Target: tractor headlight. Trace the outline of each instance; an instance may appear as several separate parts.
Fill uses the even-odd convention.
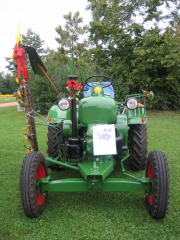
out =
[[[131,97],[127,99],[126,104],[127,108],[132,110],[137,108],[138,104],[137,99],[133,97]]]
[[[60,99],[58,103],[58,107],[62,110],[66,110],[70,107],[70,103],[69,99],[65,98],[61,98],[63,99]]]

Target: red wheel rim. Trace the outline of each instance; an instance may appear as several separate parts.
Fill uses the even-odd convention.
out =
[[[43,164],[40,163],[38,166],[36,174],[36,179],[38,180],[47,176],[46,175],[45,169],[43,165]],[[46,197],[40,194],[39,193],[37,188],[36,191],[36,200],[38,205],[42,205],[44,202],[45,198]]]
[[[147,177],[153,179],[154,179],[153,171],[152,164],[149,164],[147,171]],[[152,205],[153,203],[154,195],[152,194],[148,196],[148,201],[149,205]]]

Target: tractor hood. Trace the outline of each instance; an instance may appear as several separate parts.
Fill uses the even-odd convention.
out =
[[[115,100],[105,95],[104,94],[103,88],[99,85],[92,87],[92,92],[90,97],[82,98],[79,104],[79,118],[80,124],[87,126],[87,125],[92,124],[111,124],[116,122],[117,114],[117,105]]]

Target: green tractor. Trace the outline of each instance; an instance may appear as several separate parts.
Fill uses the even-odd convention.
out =
[[[125,191],[144,191],[146,200],[147,209],[151,217],[158,219],[164,218],[168,210],[169,196],[169,176],[166,158],[163,152],[155,150],[150,152],[147,157],[147,120],[145,108],[141,101],[145,94],[140,94],[128,95],[124,102],[118,103],[114,98],[114,91],[111,78],[106,76],[99,75],[89,77],[82,91],[84,97],[79,101],[76,94],[71,94],[70,98],[64,98],[60,99],[57,105],[53,105],[50,109],[47,118],[48,131],[47,154],[46,158],[42,153],[36,151],[32,151],[26,156],[22,165],[20,180],[20,188],[21,202],[25,215],[31,218],[39,217],[46,206],[49,191],[66,192],[94,192]],[[52,180],[48,173],[48,168],[55,170],[61,168],[69,168],[80,172],[81,178],[71,178]],[[125,170],[125,161],[132,171],[145,170],[145,176],[139,178],[132,175]],[[116,168],[119,163],[122,171],[118,174],[124,177],[114,178],[109,178],[110,173]],[[69,80],[70,84],[77,83],[77,76],[70,75]]]

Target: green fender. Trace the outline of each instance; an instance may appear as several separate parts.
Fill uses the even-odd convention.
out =
[[[71,113],[71,109],[68,109],[64,111],[60,110],[58,106],[57,105],[53,105],[50,109],[48,113],[47,120],[48,124],[58,124],[62,122],[63,120],[63,136],[67,137],[71,136],[72,132],[72,126]]]
[[[128,125],[133,124],[146,124],[147,122],[147,118],[146,111],[144,107],[140,107],[133,110],[129,110],[128,108],[126,108],[125,113],[127,117],[127,121]]]

